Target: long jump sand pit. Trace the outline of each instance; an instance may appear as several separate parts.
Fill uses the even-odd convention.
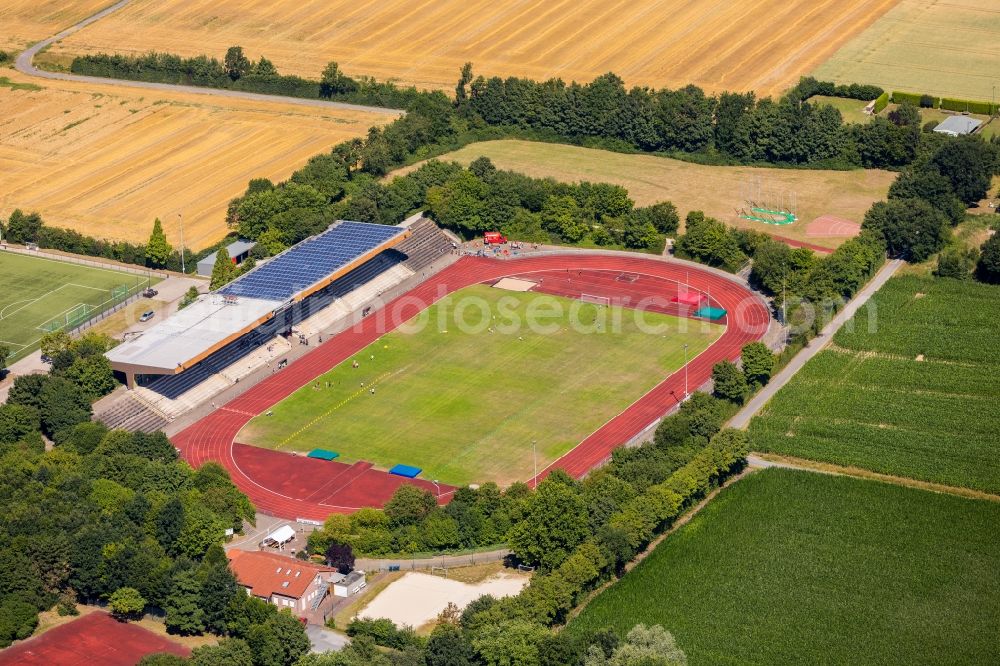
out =
[[[48,225],[65,227],[100,238],[145,243],[157,216],[162,220],[169,240],[177,247],[180,233],[178,214],[182,214],[186,246],[199,250],[226,235],[225,211],[229,200],[243,193],[249,180],[259,176],[282,181],[313,156],[349,138],[364,135],[370,126],[391,121],[391,115],[182,93],[138,90],[119,86],[33,79],[12,70],[3,70],[14,86],[0,86],[0,173],[4,174],[0,197],[0,218],[17,208],[39,211]]]
[[[502,572],[475,584],[466,583],[420,572],[410,572],[388,586],[363,609],[357,616],[370,619],[389,618],[398,626],[420,627],[436,619],[450,602],[462,609],[478,597],[488,594],[499,598],[518,594],[529,581],[528,575]]]
[[[241,44],[254,59],[264,54],[283,72],[317,79],[328,61],[335,59],[346,73],[453,91],[461,66],[470,60],[484,76],[525,76],[540,80],[556,77],[589,81],[611,70],[633,85],[680,87],[692,82],[712,91],[756,89],[761,94],[780,92],[821,63],[849,39],[869,26],[899,0],[746,0],[737,3],[714,0],[547,0],[506,0],[442,0],[419,3],[397,0],[364,3],[342,0],[136,0],[123,9],[55,45],[44,57],[67,65],[73,55],[113,51],[136,54],[154,50],[190,56],[206,54],[222,58],[228,46]]]

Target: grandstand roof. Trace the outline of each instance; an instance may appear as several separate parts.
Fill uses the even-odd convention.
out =
[[[293,299],[299,300],[330,282],[330,275],[339,273],[344,267],[358,265],[386,247],[386,243],[402,240],[407,230],[401,227],[357,222],[342,222],[323,233],[299,243],[221,289],[221,293],[232,296],[281,300]]]
[[[269,319],[275,309],[281,306],[281,301],[256,299],[244,299],[234,304],[226,304],[222,296],[213,294],[201,298],[177,313],[109,351],[106,355],[116,369],[124,370],[127,364],[132,372],[155,374],[169,374],[178,372],[200,360],[206,351],[210,353],[243,332],[251,329]]]
[[[411,233],[404,227],[340,221],[323,232],[292,247],[220,289],[109,351],[107,356],[117,371],[145,374],[174,374],[190,367],[270,319],[288,303],[303,299],[406,238]]]

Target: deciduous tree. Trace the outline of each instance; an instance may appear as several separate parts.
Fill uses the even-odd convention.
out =
[[[146,601],[137,589],[129,587],[121,587],[111,594],[109,598],[109,608],[111,609],[112,615],[121,621],[126,621],[140,617],[146,605]]]

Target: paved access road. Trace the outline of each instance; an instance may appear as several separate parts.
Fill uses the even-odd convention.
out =
[[[741,429],[746,428],[750,421],[779,390],[814,356],[826,346],[833,336],[895,273],[904,263],[900,260],[890,260],[866,286],[862,288],[848,304],[824,327],[819,335],[813,339],[758,393],[728,422],[730,427]]]
[[[42,50],[128,5],[133,0],[120,0],[114,4],[47,39],[40,41],[18,55],[15,62],[15,69],[27,75],[41,78],[106,85],[111,84],[128,87],[170,92],[178,92],[234,98],[265,102],[277,102],[294,105],[360,111],[395,116],[402,115],[403,111],[389,108],[334,102],[316,99],[308,99],[203,87],[117,79],[78,75],[60,72],[51,72],[39,69],[33,63],[33,58]]]

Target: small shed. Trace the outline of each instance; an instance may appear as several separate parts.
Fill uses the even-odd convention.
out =
[[[233,263],[237,266],[245,260],[256,243],[251,241],[241,239],[234,242],[227,246],[226,249]],[[210,277],[215,264],[217,252],[213,252],[208,256],[204,258],[197,263],[197,275]]]
[[[366,586],[365,574],[361,571],[352,571],[340,580],[334,583],[334,595],[340,597],[348,597],[354,595]]]
[[[976,131],[982,123],[982,121],[968,116],[954,115],[956,116],[950,116],[936,126],[933,131],[936,133],[952,136],[957,136],[970,134]]]

